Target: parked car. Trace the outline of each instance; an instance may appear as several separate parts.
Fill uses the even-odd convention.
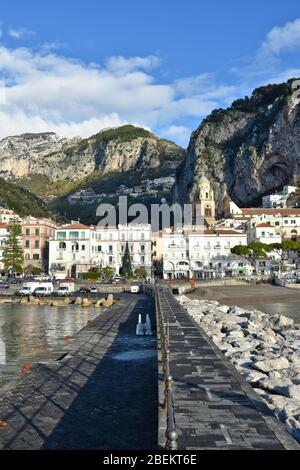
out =
[[[131,293],[139,293],[140,291],[140,285],[136,284],[132,284],[134,285],[131,285]]]
[[[93,294],[97,294],[98,292],[98,291],[96,287],[90,287],[90,293]]]
[[[1,281],[0,284],[0,289],[9,289],[10,287],[11,286],[7,283]]]
[[[81,294],[89,294],[91,293],[91,289],[88,287],[81,287],[79,291]]]
[[[127,283],[127,279],[117,276],[113,277],[110,281],[111,284],[123,284]]]

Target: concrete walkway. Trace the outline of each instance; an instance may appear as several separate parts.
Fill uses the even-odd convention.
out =
[[[176,425],[179,432],[178,449],[280,449],[299,449],[300,447],[296,442],[286,431],[281,423],[277,420],[255,392],[217,348],[213,344],[206,334],[196,325],[183,308],[168,290],[160,288],[159,293],[161,309],[166,320],[170,321],[170,371],[173,378],[173,393]]]
[[[153,299],[149,296],[124,294],[120,301],[85,328],[66,344],[67,355],[59,361],[51,361],[37,366],[5,397],[0,402],[0,421],[8,423],[8,427],[0,427],[0,449],[47,449],[78,450],[157,449],[158,407],[156,341],[154,337],[135,337],[135,329],[139,313],[151,315],[153,323],[155,320]]]

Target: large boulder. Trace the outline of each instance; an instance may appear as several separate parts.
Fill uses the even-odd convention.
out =
[[[289,368],[290,364],[288,360],[284,357],[280,357],[278,358],[272,359],[268,359],[255,362],[252,365],[253,368],[262,372],[268,372],[274,370],[278,370],[285,369]]]
[[[293,328],[294,326],[294,320],[282,315],[280,315],[276,323],[274,324],[277,326],[281,329],[286,329]]]
[[[81,306],[82,304],[82,298],[81,297],[77,297],[75,301],[75,305],[77,305]]]
[[[293,399],[298,400],[300,404],[300,385],[292,384],[294,385],[289,386],[288,391],[288,397],[289,397]]]

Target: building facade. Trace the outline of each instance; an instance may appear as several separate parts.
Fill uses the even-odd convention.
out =
[[[172,231],[170,230],[163,233],[164,246],[163,275],[165,279],[188,278],[202,279],[213,278],[216,272],[216,268],[225,275],[232,276],[237,273],[241,274],[247,270],[245,260],[231,254],[231,250],[234,246],[241,245],[247,245],[247,234],[233,230],[222,230],[218,231],[206,230],[202,234],[194,231]]]
[[[36,267],[47,271],[49,262],[48,256],[49,250],[49,241],[54,235],[56,227],[56,223],[50,219],[44,218],[37,218],[29,216],[22,219],[21,225],[22,227],[22,244],[24,255],[24,268]]]
[[[152,251],[151,230],[151,225],[120,225],[117,227],[90,227],[77,223],[72,223],[56,229],[54,238],[50,241],[49,258],[49,273],[59,278],[70,276],[77,277],[81,274],[89,271],[90,268],[97,267],[100,269],[107,267],[111,267],[114,274],[119,274],[122,266],[126,245],[128,243],[132,267],[133,272],[138,269],[144,268],[148,276],[151,276],[152,261],[151,256]]]

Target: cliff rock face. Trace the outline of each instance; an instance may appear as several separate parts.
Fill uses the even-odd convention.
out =
[[[0,141],[0,176],[6,179],[16,179],[34,174],[46,175],[51,181],[62,180],[77,181],[95,171],[100,171],[104,174],[116,171],[120,172],[137,169],[147,169],[163,167],[174,171],[183,158],[185,153],[183,149],[175,144],[164,139],[160,139],[151,133],[143,129],[128,125],[118,128],[104,130],[87,139],[76,138],[72,139],[61,138],[52,133],[28,134],[12,137],[7,137]]]
[[[208,176],[215,191],[218,213],[222,215],[224,197],[228,195],[237,204],[242,207],[259,204],[262,196],[280,188],[285,184],[291,181],[300,174],[300,106],[291,80],[287,84],[271,85],[256,89],[251,97],[235,101],[229,109],[216,110],[204,120],[197,130],[192,134],[185,161],[177,172],[177,180],[174,191],[174,199],[184,202],[195,201],[198,196],[198,187],[197,183],[202,175]]]

